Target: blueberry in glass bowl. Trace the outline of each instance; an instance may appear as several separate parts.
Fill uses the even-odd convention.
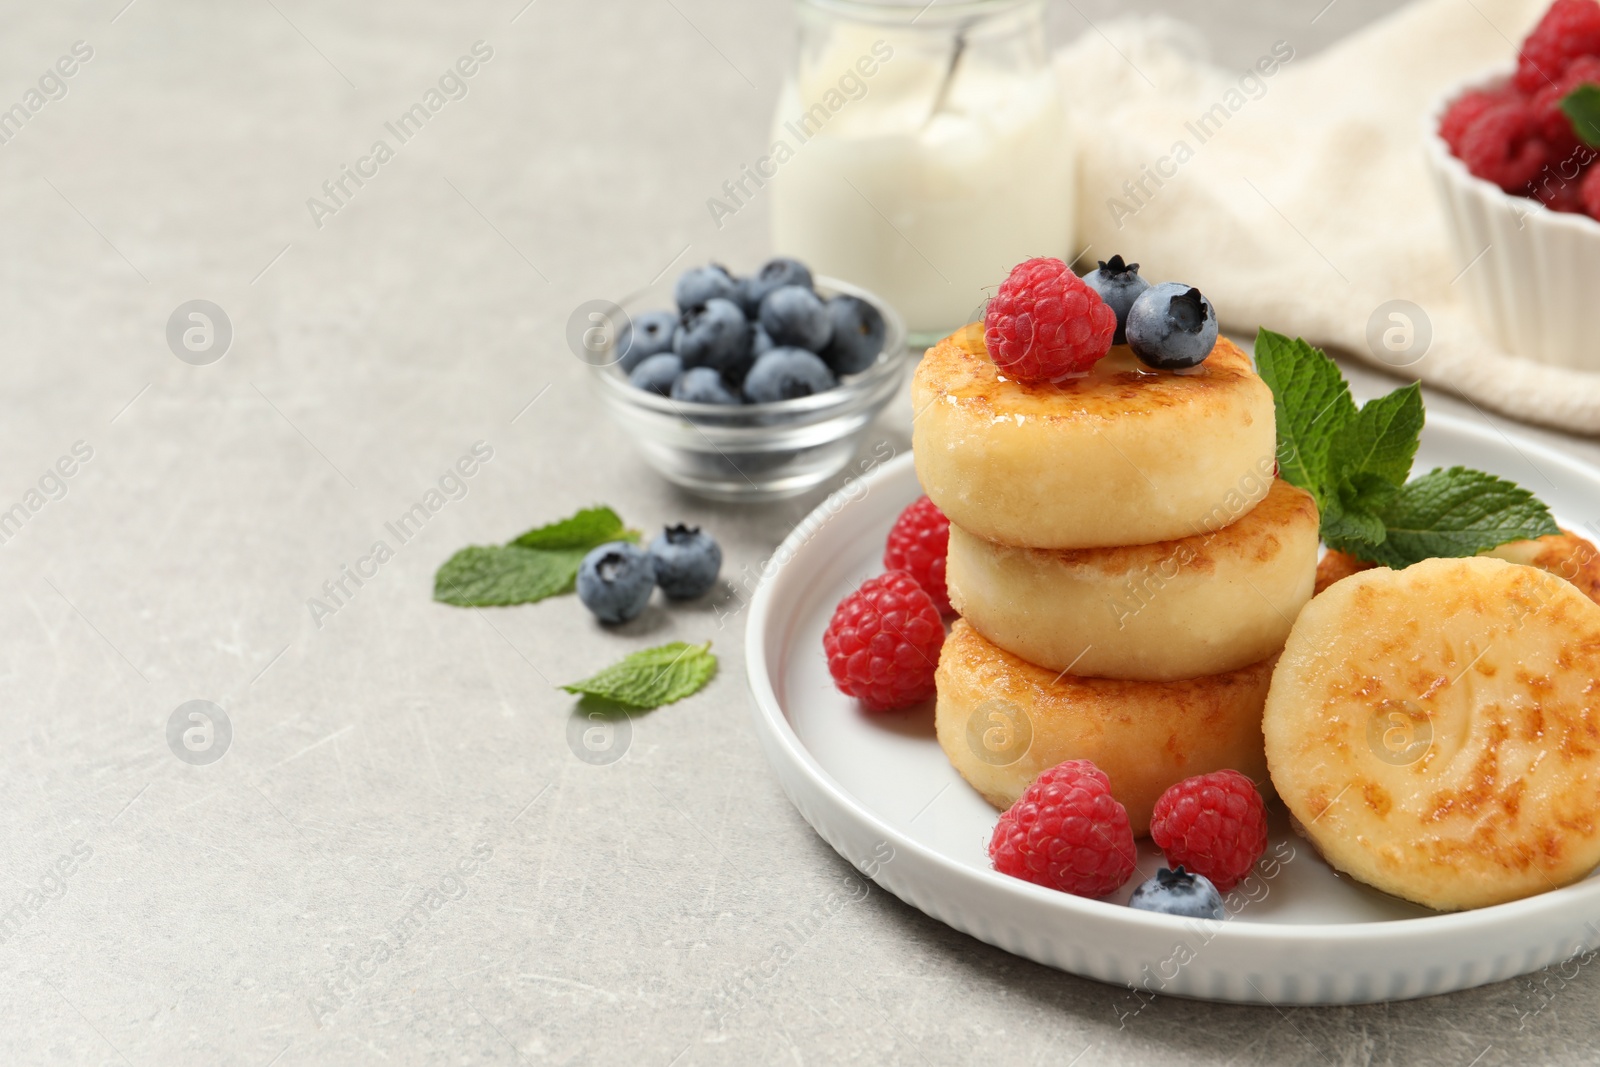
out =
[[[611,349],[592,362],[598,392],[611,417],[632,440],[646,462],[670,481],[696,494],[716,499],[750,501],[771,500],[804,492],[832,478],[854,457],[872,421],[902,385],[910,360],[903,322],[881,298],[848,282],[805,274],[784,260],[766,274],[769,284],[759,300],[749,305],[714,294],[682,310],[675,307],[675,284],[670,278],[624,299],[620,306],[630,322],[649,321],[652,345],[660,345],[659,309],[677,311],[680,321],[671,347],[642,361],[628,358],[629,326],[621,323]],[[639,380],[638,370],[648,363],[659,372],[646,384]],[[731,320],[730,307],[745,312],[746,331]],[[776,326],[787,343],[777,343],[761,326]],[[849,336],[835,340],[834,324],[849,324]],[[798,284],[816,299],[785,290]],[[725,286],[682,286],[692,298],[698,289]],[[670,384],[659,371],[680,375]],[[764,318],[762,306],[778,294]]]

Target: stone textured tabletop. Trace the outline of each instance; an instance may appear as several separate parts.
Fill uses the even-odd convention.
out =
[[[157,1065],[632,1063],[1443,1064],[1592,1063],[1600,979],[1583,967],[1417,1003],[1285,1011],[1161,1000],[1119,1023],[1125,992],[1030,964],[956,933],[858,879],[790,807],[760,755],[749,721],[738,610],[655,608],[619,633],[602,633],[570,598],[480,613],[431,603],[431,573],[448,554],[604,500],[641,528],[688,519],[719,535],[733,579],[756,565],[822,494],[756,509],[704,504],[648,474],[604,420],[562,335],[571,309],[711,256],[746,267],[766,253],[766,207],[758,200],[717,230],[703,203],[760,145],[792,39],[792,11],[775,0],[519,0],[317,6],[304,0],[79,0],[11,4],[0,42],[0,110],[20,101],[30,116],[0,144],[0,473],[1,691],[0,886],[0,1062]],[[699,697],[636,719],[624,758],[601,767],[576,759],[567,740],[575,702],[554,688],[639,646],[712,638],[723,670]],[[1379,11],[1382,0],[1212,4],[1217,55],[1247,58],[1281,35],[1311,52]],[[323,192],[464,56],[473,73],[430,120],[334,202]],[[205,366],[175,359],[165,332],[175,308],[211,300],[232,326],[225,358]],[[169,745],[168,720],[191,699],[219,705],[232,729],[220,761],[187,762]],[[1119,6],[1102,0],[1054,8],[1052,30],[1064,41]],[[866,447],[908,448],[904,401],[883,417]],[[388,526],[433,492],[437,510],[400,538]],[[1539,435],[1594,460],[1593,446]],[[448,477],[478,447],[471,478]],[[1356,371],[1363,392],[1388,384]]]

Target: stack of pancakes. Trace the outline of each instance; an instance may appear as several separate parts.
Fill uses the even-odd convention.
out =
[[[987,355],[978,323],[930,349],[913,380],[915,465],[925,491],[951,521],[947,579],[958,620],[945,644],[938,669],[937,731],[942,747],[960,773],[996,807],[1009,807],[1038,774],[1066,759],[1090,758],[1106,773],[1137,834],[1146,833],[1153,804],[1165,788],[1186,777],[1228,767],[1265,781],[1261,719],[1273,666],[1297,614],[1313,594],[1319,541],[1317,508],[1310,495],[1276,478],[1274,400],[1245,353],[1223,338],[1202,365],[1189,373],[1151,372],[1118,345],[1085,376],[1059,384],[1027,385],[1006,379]]]

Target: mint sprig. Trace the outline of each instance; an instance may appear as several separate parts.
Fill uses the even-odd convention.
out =
[[[1423,558],[1446,556],[1471,556],[1511,541],[1560,533],[1547,508],[1528,491],[1494,475],[1458,466],[1447,469],[1437,469],[1406,484],[1383,514],[1387,535],[1381,543],[1370,546],[1362,557],[1397,569]]]
[[[1600,148],[1600,86],[1593,84],[1584,84],[1579,86],[1562,99],[1560,107],[1572,124],[1575,134],[1589,146]]]
[[[572,591],[585,550],[542,551],[509,546],[469,546],[460,550],[440,567],[435,578],[434,600],[465,607],[504,606],[533,602]]]
[[[1283,478],[1316,494],[1320,506],[1323,502],[1319,489],[1327,481],[1328,455],[1333,430],[1354,418],[1357,412],[1347,384],[1336,365],[1303,340],[1291,339],[1264,329],[1259,332],[1255,350],[1258,370],[1273,392],[1277,430],[1277,459]]]
[[[636,709],[645,710],[676,702],[698,692],[716,673],[718,662],[707,641],[703,646],[675,642],[633,653],[617,663],[586,679],[559,687],[569,693],[598,697]]]
[[[1258,369],[1274,394],[1278,435],[1277,450],[1280,476],[1315,496],[1321,516],[1321,537],[1327,545],[1365,560],[1400,569],[1427,558],[1472,556],[1507,542],[1560,533],[1546,506],[1526,490],[1496,476],[1462,467],[1443,468],[1407,482],[1426,416],[1419,384],[1413,383],[1357,408],[1336,363],[1320,350],[1304,342],[1261,329],[1256,348]]]
[[[527,531],[506,545],[472,546],[459,550],[436,571],[434,600],[458,606],[504,606],[534,602],[573,591],[580,563],[588,552],[599,545],[618,540],[638,540],[638,533],[627,528],[619,516],[607,506],[583,509],[571,517]]]
[[[1372,474],[1383,483],[1399,485],[1404,483],[1411,469],[1425,419],[1425,412],[1419,383],[1414,383],[1364,404],[1353,418],[1339,426],[1332,436],[1329,447],[1329,473],[1343,482],[1355,483],[1357,474]]]
[[[615,511],[603,505],[581,510],[569,518],[528,530],[509,543],[521,548],[547,550],[589,550],[601,544],[622,539],[637,540],[637,534],[627,537],[630,532]]]

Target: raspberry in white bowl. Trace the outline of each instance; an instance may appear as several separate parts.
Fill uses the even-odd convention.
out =
[[[1592,328],[1593,281],[1600,273],[1600,127],[1576,124],[1567,109],[1591,105],[1600,123],[1600,1],[1557,0],[1519,49],[1514,66],[1474,78],[1446,94],[1428,117],[1425,134],[1431,170],[1444,207],[1467,302],[1482,331],[1508,352],[1541,363],[1600,371],[1600,332]]]

